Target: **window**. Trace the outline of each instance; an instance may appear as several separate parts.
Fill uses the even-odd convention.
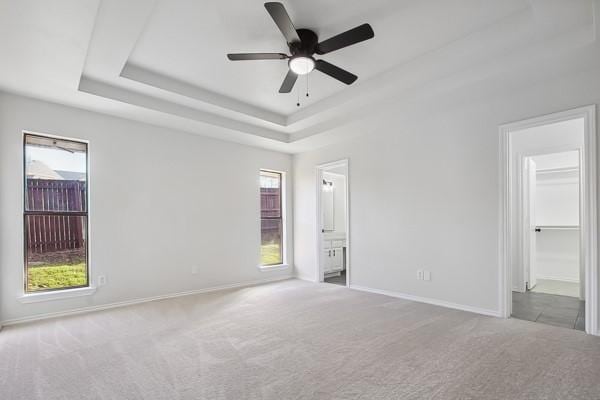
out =
[[[88,261],[88,233],[87,143],[30,134],[25,134],[24,139],[24,225],[25,269],[25,292],[28,293],[85,287],[89,286]]]
[[[261,217],[261,266],[269,266],[283,264],[284,260],[283,236],[282,187],[282,173],[270,171],[260,170],[260,177]]]

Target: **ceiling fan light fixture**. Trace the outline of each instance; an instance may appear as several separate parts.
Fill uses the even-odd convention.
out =
[[[292,71],[298,75],[305,75],[309,73],[313,70],[315,66],[315,62],[312,57],[302,56],[297,56],[289,59],[289,66]]]

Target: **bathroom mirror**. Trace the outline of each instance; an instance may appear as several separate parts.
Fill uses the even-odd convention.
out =
[[[334,220],[334,189],[333,182],[328,181],[324,179],[322,187],[322,194],[321,198],[322,202],[322,221],[323,225],[322,228],[324,232],[331,231],[335,231]]]

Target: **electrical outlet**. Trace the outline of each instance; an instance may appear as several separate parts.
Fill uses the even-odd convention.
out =
[[[425,270],[423,276],[423,280],[428,281],[432,280],[431,279],[431,272],[427,270]]]
[[[417,270],[417,279],[419,280],[423,280],[424,278],[424,271],[422,270]]]
[[[104,286],[106,283],[106,277],[103,275],[99,275],[97,278],[97,286]]]

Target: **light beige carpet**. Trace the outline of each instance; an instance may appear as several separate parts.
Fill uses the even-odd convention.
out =
[[[504,320],[352,290],[339,286],[290,280],[256,287],[172,299],[82,315],[7,327],[0,333],[0,400],[32,399],[171,399],[516,399],[600,399],[600,339],[577,331],[512,319]]]

